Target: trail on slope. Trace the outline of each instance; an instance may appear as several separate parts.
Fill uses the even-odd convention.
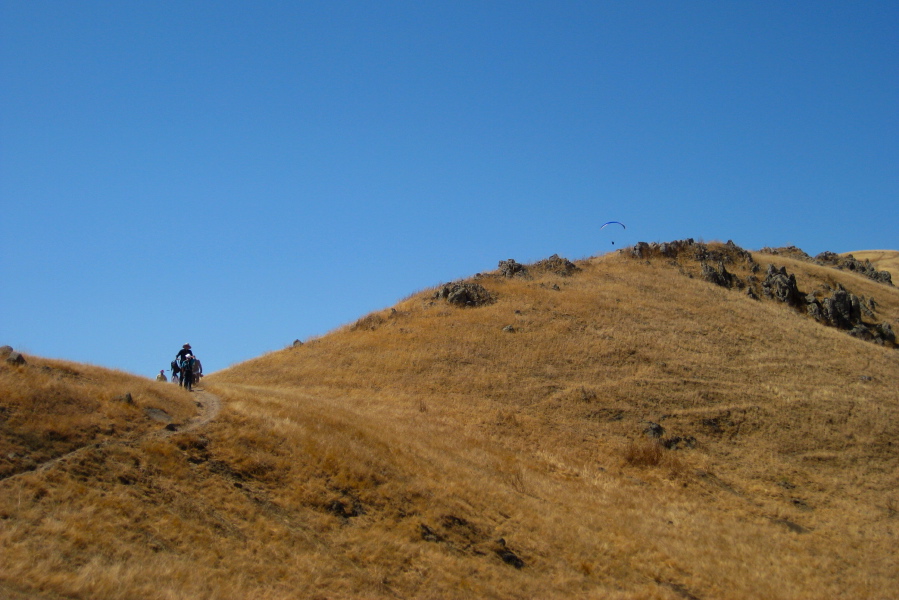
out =
[[[39,464],[36,468],[9,476],[0,480],[1,483],[16,479],[30,474],[41,473],[46,471],[58,464],[91,450],[103,448],[112,445],[119,445],[132,447],[145,441],[153,439],[164,439],[176,433],[189,432],[201,428],[215,419],[220,412],[222,403],[219,397],[202,389],[194,389],[195,404],[199,409],[198,414],[181,425],[168,424],[161,428],[130,439],[110,439],[80,447],[72,451]]]

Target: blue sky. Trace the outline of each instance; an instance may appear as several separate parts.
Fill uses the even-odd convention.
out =
[[[794,244],[809,252],[899,248],[899,4],[892,2],[592,2],[354,2],[103,2],[0,0],[0,324],[0,342],[37,355],[92,363],[153,377],[189,341],[209,372],[324,333],[429,286],[495,268],[499,259],[537,260],[556,253],[576,260],[640,241],[731,240],[748,249]],[[626,232],[599,231],[608,219],[626,222]]]

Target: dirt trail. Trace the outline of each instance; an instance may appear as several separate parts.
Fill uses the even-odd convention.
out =
[[[218,416],[222,407],[221,399],[213,394],[197,387],[193,393],[196,405],[199,410],[197,415],[182,424],[168,424],[160,429],[154,430],[134,438],[117,440],[111,439],[87,445],[42,463],[34,469],[15,474],[0,480],[0,484],[31,474],[44,472],[56,465],[90,450],[97,449],[112,445],[134,446],[146,440],[167,438],[175,433],[193,431],[208,424]]]

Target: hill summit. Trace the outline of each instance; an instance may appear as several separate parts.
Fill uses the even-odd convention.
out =
[[[332,332],[206,377],[205,390],[222,400],[221,414],[202,428],[93,447],[75,459],[0,480],[0,589],[28,597],[255,598],[888,598],[899,585],[897,562],[899,357],[893,330],[899,318],[899,291],[885,279],[789,250],[746,251],[734,244],[685,241],[640,245],[579,262],[555,257],[529,265],[503,259],[496,270],[419,292]],[[0,366],[3,385],[30,389],[17,406],[46,397],[35,374],[41,363],[30,357],[28,364]],[[64,419],[66,387],[39,409]],[[187,393],[166,399],[172,414],[191,405]],[[0,408],[4,440],[14,435],[8,409]],[[148,390],[135,396],[138,407],[150,402]]]

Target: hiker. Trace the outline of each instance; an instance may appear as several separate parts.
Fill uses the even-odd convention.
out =
[[[156,381],[163,382],[167,382],[168,380],[165,374],[164,375],[164,370],[160,370],[159,374],[156,377]]]
[[[192,353],[190,343],[185,343],[176,355],[175,359],[172,363],[172,367],[173,377],[177,372],[179,375],[178,382],[182,387],[184,384],[184,376],[182,363],[184,362],[186,356]]]
[[[193,356],[193,383],[199,383],[199,382],[203,375],[202,365],[199,359],[195,356]]]
[[[193,377],[193,371],[195,363],[195,360],[192,355],[187,353],[181,363],[182,379],[182,386],[189,391],[192,391]]]
[[[183,345],[181,351],[180,349],[176,355],[176,359],[179,363],[183,360],[185,356],[192,353],[191,349],[191,345],[188,343]]]

